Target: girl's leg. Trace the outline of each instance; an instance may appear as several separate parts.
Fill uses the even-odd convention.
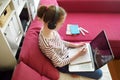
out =
[[[87,77],[95,79],[100,79],[102,76],[102,71],[99,69],[93,72],[76,72],[72,73],[75,74]]]
[[[61,68],[57,68],[60,72],[72,74],[76,74],[81,76],[90,77],[88,78],[98,79],[102,77],[102,71],[99,69],[93,72],[69,72],[68,68],[68,64],[67,66],[65,66]]]

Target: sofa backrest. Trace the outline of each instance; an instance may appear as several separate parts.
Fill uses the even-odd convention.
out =
[[[120,12],[120,0],[57,0],[59,5],[63,7],[63,9],[64,7],[66,11],[69,12],[107,12],[108,13],[109,12],[116,13]]]
[[[45,6],[54,5],[58,5],[57,0],[40,0],[40,5],[47,5]]]

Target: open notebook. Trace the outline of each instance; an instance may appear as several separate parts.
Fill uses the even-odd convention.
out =
[[[82,63],[91,62],[91,56],[88,52],[84,55],[79,57],[70,63],[72,65],[78,64]],[[85,44],[85,46],[78,48],[74,48],[69,50],[69,57],[71,57],[75,55],[75,53],[79,52],[77,51],[81,49],[81,50],[85,47],[87,46]]]

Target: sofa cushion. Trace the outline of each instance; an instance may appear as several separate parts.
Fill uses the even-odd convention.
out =
[[[90,41],[94,39],[101,30],[105,30],[109,40],[112,48],[115,55],[115,58],[120,58],[120,50],[119,48],[116,52],[114,48],[113,50],[114,47],[120,48],[120,30],[119,32],[120,26],[119,28],[120,22],[119,24],[120,18],[120,14],[108,13],[110,14],[106,13],[68,13],[67,17],[65,21],[65,22],[62,27],[59,31],[60,35],[62,36],[64,40],[71,41]],[[69,36],[70,35],[66,35],[66,28],[67,24],[77,24],[82,27],[89,31],[89,33],[84,36],[82,34]]]
[[[20,56],[20,61],[22,61],[29,66],[38,72],[39,74],[44,75],[49,78],[53,80],[57,80],[59,77],[59,72],[57,70],[52,64],[49,59],[44,56],[41,52],[38,44],[38,37],[40,29],[40,26],[42,26],[42,23],[39,22],[37,18],[36,16],[36,18],[31,24],[25,36],[23,44],[21,49]]]
[[[109,13],[107,12],[116,12],[114,13],[119,12],[120,12],[119,7],[120,9],[120,4],[119,6],[120,2],[119,0],[57,0],[59,5],[66,9],[68,12],[103,12],[101,13],[105,12]]]
[[[13,80],[51,80],[46,77],[41,75],[32,69],[28,66],[22,62],[20,62],[16,67],[13,74],[12,79]]]

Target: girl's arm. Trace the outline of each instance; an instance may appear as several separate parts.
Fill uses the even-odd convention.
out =
[[[85,42],[75,43],[70,42],[66,41],[63,41],[66,46],[69,47],[75,48],[84,46],[85,44]]]

